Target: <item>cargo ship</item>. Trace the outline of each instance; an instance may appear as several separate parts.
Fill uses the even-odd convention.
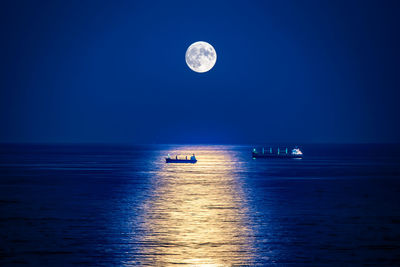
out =
[[[178,158],[178,156],[174,157],[176,158],[171,158],[169,154],[168,153],[168,157],[164,159],[166,159],[166,163],[191,163],[193,164],[197,162],[197,160],[194,154],[188,159],[187,155],[185,158]]]
[[[303,154],[299,148],[296,147],[292,149],[290,153],[288,153],[288,148],[283,149],[277,148],[276,152],[275,153],[271,147],[267,151],[264,147],[260,152],[258,152],[255,147],[252,152],[252,156],[254,159],[257,158],[288,158],[299,159],[303,158]]]

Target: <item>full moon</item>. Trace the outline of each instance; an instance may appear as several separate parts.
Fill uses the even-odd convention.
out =
[[[216,62],[217,56],[216,52],[212,45],[206,42],[200,41],[194,43],[189,46],[186,52],[185,58],[186,62],[190,69],[194,71],[199,73],[203,73],[209,71],[214,66]]]

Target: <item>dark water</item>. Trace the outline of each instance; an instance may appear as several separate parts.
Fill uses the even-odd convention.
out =
[[[0,145],[0,265],[16,265],[21,264],[58,266],[71,264],[92,266],[135,265],[164,266],[182,264],[202,266],[287,265],[313,266],[334,265],[364,265],[379,266],[400,264],[400,152],[400,146],[386,145],[311,145],[302,147],[306,157],[301,160],[254,160],[250,158],[251,146],[146,146]],[[165,164],[163,158],[167,154],[190,154],[195,152],[199,162],[195,165]]]

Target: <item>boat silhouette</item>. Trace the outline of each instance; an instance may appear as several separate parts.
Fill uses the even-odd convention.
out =
[[[263,147],[261,152],[258,152],[255,147],[252,152],[252,157],[255,158],[294,158],[299,159],[303,158],[303,154],[300,150],[300,149],[296,147],[292,149],[293,150],[289,153],[288,154],[288,149],[286,148],[282,151],[279,147],[275,153],[271,147],[267,150],[266,151]]]
[[[190,159],[187,158],[187,155],[183,160],[182,158],[178,158],[178,156],[174,157],[176,158],[171,158],[169,154],[168,155],[167,159],[166,157],[165,160],[166,158],[166,163],[191,163],[193,164],[197,162],[197,160],[194,154],[190,157]]]

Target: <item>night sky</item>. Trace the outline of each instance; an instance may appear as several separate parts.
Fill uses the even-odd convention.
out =
[[[72,1],[2,1],[0,11],[1,43],[0,56],[0,142],[24,142],[167,143],[295,143],[332,142],[337,143],[400,142],[400,51],[400,1],[289,1]],[[195,41],[206,41],[213,45],[218,55],[216,66],[208,73],[195,73],[188,68],[184,58],[187,47]]]

